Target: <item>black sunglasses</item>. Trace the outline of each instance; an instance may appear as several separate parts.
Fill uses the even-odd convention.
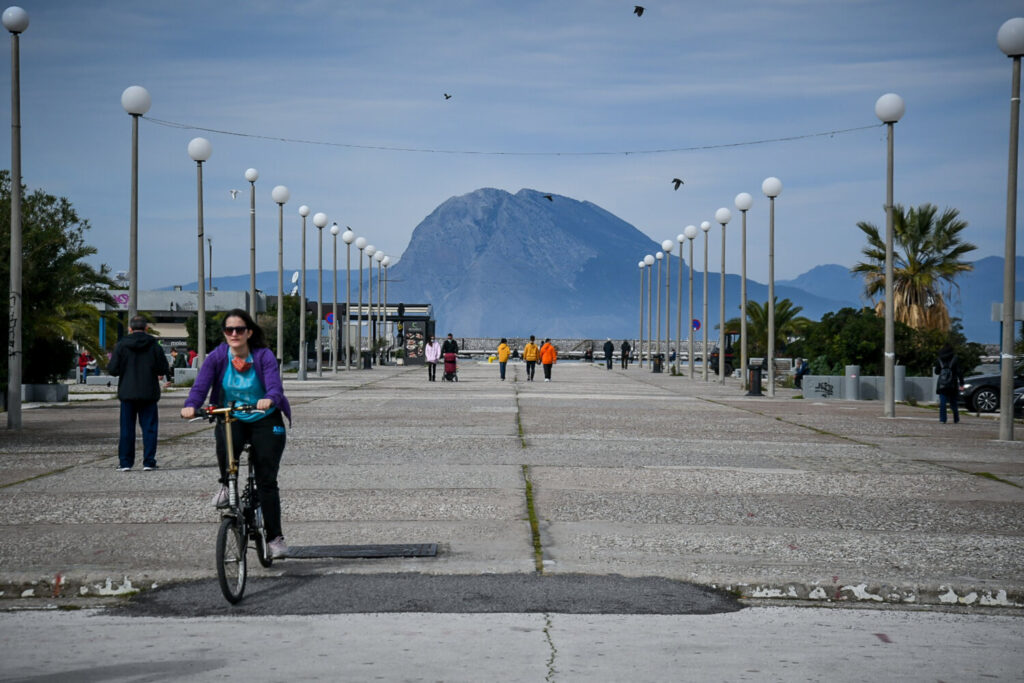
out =
[[[224,326],[223,329],[224,334],[229,335],[233,333],[239,335],[244,335],[247,330],[248,330],[247,326]]]

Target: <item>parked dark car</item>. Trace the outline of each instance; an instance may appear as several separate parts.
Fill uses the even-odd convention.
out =
[[[1013,406],[1014,416],[1018,418],[1024,417],[1024,387],[1021,387],[1014,390],[1014,395]]]
[[[999,410],[1001,375],[996,374],[992,375],[979,375],[966,377],[960,392],[960,402],[967,410],[975,412],[995,412]],[[1018,388],[1024,386],[1024,371],[1014,376],[1014,387]]]

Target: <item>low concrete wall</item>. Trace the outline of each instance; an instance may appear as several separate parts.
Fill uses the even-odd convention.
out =
[[[839,399],[848,394],[845,390],[847,381],[858,381],[859,400],[882,400],[884,396],[884,376],[859,376],[852,379],[842,376],[828,376],[806,375],[802,381],[802,389],[804,397],[810,399]],[[922,402],[936,402],[935,377],[907,377],[904,381],[904,400]]]
[[[21,388],[21,400],[25,402],[50,403],[67,402],[69,399],[69,387],[65,384],[23,384]]]
[[[107,375],[91,375],[86,378],[86,385],[98,385],[110,387],[114,387],[118,386],[118,377]]]

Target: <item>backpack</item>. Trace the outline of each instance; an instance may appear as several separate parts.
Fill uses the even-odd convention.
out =
[[[937,393],[951,392],[958,389],[957,383],[950,365],[948,365],[940,361],[940,370],[937,382]]]

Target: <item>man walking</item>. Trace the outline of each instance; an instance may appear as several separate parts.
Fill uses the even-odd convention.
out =
[[[608,337],[603,346],[603,350],[605,355],[606,369],[610,371],[612,368],[613,361],[614,345]]]
[[[157,404],[160,397],[159,378],[170,373],[166,357],[154,337],[146,333],[148,323],[139,315],[130,320],[130,334],[117,342],[107,369],[111,375],[119,377],[118,394],[120,401],[120,433],[118,453],[120,471],[130,471],[135,460],[136,419],[141,427],[143,436],[143,470],[148,471],[157,469],[156,454],[158,431],[158,413]]]
[[[528,343],[524,346],[523,357],[526,364],[526,381],[534,381],[535,366],[540,357],[539,349],[535,342],[535,336],[531,335]]]
[[[557,360],[557,350],[551,342],[550,338],[547,338],[541,347],[540,352],[540,358],[544,374],[544,382],[550,382],[552,369],[553,366]]]
[[[629,357],[630,357],[631,347],[627,340],[623,340],[620,348],[621,354],[621,369],[628,369]]]

